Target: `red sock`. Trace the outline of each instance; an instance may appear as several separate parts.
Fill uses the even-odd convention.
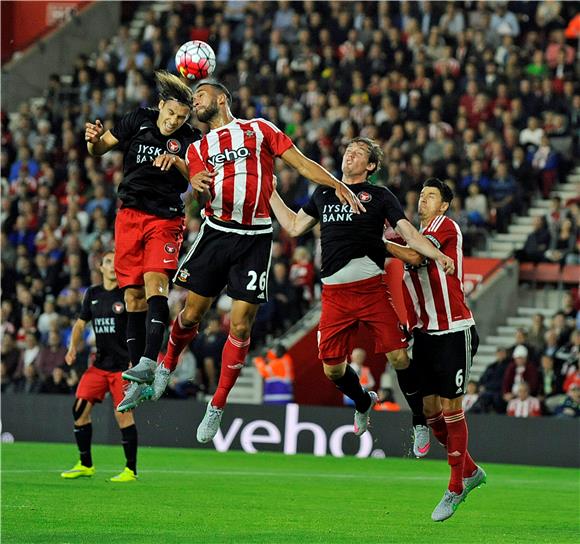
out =
[[[447,448],[448,433],[446,424],[441,411],[439,414],[427,419],[427,423],[432,430],[434,435],[443,447]],[[463,478],[472,476],[477,467],[477,466],[471,457],[468,451],[465,451],[465,457],[463,474]]]
[[[233,387],[240,373],[245,361],[248,351],[250,343],[250,338],[243,340],[238,339],[230,333],[223,349],[222,356],[220,376],[217,388],[212,400],[212,406],[219,408],[223,408],[227,401],[227,397],[230,391]]]
[[[447,447],[448,434],[447,430],[447,426],[443,416],[443,412],[439,412],[439,413],[431,418],[427,418],[427,424],[432,430],[435,437],[443,447]]]
[[[171,329],[171,330],[166,353],[164,358],[162,364],[171,371],[174,371],[178,363],[179,357],[184,348],[194,340],[198,332],[198,326],[197,324],[189,328],[184,328],[181,323],[181,312],[175,320]]]
[[[451,469],[451,475],[448,488],[451,492],[460,493],[463,491],[463,476],[465,461],[465,456],[467,449],[467,428],[463,410],[448,412],[444,413],[444,419],[447,426],[448,437],[447,442],[448,463]]]

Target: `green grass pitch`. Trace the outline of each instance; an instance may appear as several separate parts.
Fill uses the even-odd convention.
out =
[[[308,455],[222,453],[206,450],[140,448],[138,483],[112,484],[106,480],[123,469],[122,447],[94,446],[93,457],[97,471],[93,478],[65,481],[58,474],[78,460],[75,445],[19,443],[2,447],[2,544],[67,543],[73,544],[268,543],[446,543],[579,543],[579,488],[578,470],[487,464],[488,484],[473,492],[452,518],[442,523],[431,522],[430,515],[445,489],[449,471],[445,462],[408,459],[319,458]]]

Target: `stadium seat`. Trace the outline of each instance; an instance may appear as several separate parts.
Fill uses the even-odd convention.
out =
[[[574,285],[578,286],[580,282],[580,265],[565,265],[562,271],[561,279],[562,283],[566,286]]]
[[[545,284],[549,283],[556,284],[561,284],[562,280],[562,274],[560,264],[556,263],[522,263],[520,266],[520,273],[519,275],[520,281],[525,281],[532,282],[534,285],[539,284]]]

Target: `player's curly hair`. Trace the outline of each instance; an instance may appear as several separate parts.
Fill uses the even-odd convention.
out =
[[[369,138],[363,137],[355,137],[350,141],[348,145],[355,143],[360,143],[364,144],[367,148],[369,153],[368,162],[373,164],[376,166],[371,170],[367,170],[367,177],[373,174],[379,170],[383,165],[384,153],[381,147],[373,140]]]
[[[450,204],[454,197],[454,193],[450,186],[443,181],[437,178],[432,177],[427,179],[423,184],[423,187],[433,187],[439,190],[443,201]]]
[[[163,70],[155,71],[155,77],[157,84],[158,92],[160,99],[165,101],[172,100],[179,102],[191,108],[193,107],[193,92],[190,87],[181,81],[177,76],[173,75],[168,72]]]

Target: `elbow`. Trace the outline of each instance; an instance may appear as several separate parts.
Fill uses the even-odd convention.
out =
[[[413,266],[417,267],[421,266],[424,260],[424,257],[419,254],[415,252],[413,252],[414,254],[407,259],[407,262]]]

